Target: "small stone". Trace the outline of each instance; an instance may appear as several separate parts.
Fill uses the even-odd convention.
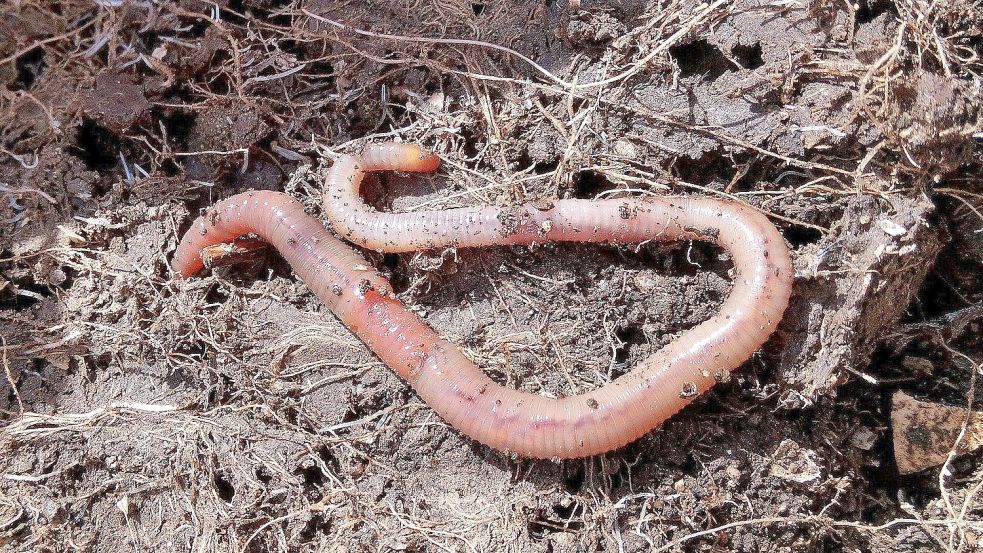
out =
[[[905,356],[902,360],[902,366],[912,372],[916,376],[931,376],[934,371],[934,366],[931,361],[925,358],[913,356]]]
[[[907,230],[896,222],[886,219],[880,219],[877,224],[888,235],[895,237],[901,236],[907,233]]]
[[[124,495],[114,504],[124,515],[129,516],[131,513],[132,505],[130,501],[128,495]]]
[[[940,465],[946,461],[960,433],[967,414],[965,408],[948,406],[936,403],[919,401],[899,390],[892,398],[892,408],[891,419],[895,461],[900,474],[910,474]],[[967,431],[956,454],[963,454],[973,451],[983,446],[983,412],[970,412]]]
[[[867,427],[861,427],[856,430],[850,438],[850,442],[853,447],[866,451],[870,451],[873,447],[877,440],[877,435]]]
[[[623,139],[618,139],[614,145],[614,149],[617,154],[629,160],[636,160],[638,156],[638,149],[633,142]]]
[[[769,471],[772,476],[802,484],[819,480],[822,470],[815,460],[816,455],[814,451],[803,447],[793,440],[787,438],[778,447],[771,457],[774,461]]]
[[[651,275],[647,274],[644,272],[637,272],[632,278],[632,282],[639,291],[647,293],[651,292],[657,288],[658,284],[657,280]]]

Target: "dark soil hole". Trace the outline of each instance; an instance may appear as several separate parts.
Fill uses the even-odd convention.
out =
[[[569,522],[552,520],[536,517],[528,522],[528,530],[531,537],[536,540],[544,540],[550,535],[559,532],[575,532],[583,527],[583,523],[573,521]]]
[[[204,300],[211,304],[221,304],[226,302],[229,297],[228,291],[220,286],[213,286],[206,292]]]
[[[556,170],[559,165],[559,161],[552,161],[550,162],[539,162],[535,163],[534,168],[534,174],[539,175],[550,174],[556,171]]]
[[[753,169],[751,169],[735,180],[731,181],[733,184],[732,191],[739,192],[750,192],[762,180],[760,172]]]
[[[577,502],[572,502],[568,505],[564,505],[559,502],[552,507],[554,512],[560,517],[565,520],[570,519],[570,518],[579,514],[583,511],[583,507]]]
[[[119,163],[120,142],[117,136],[91,119],[85,118],[78,128],[74,145],[67,148],[67,152],[82,160],[88,169],[95,171],[106,171],[115,169]]]
[[[169,144],[180,149],[184,149],[187,145],[187,140],[191,133],[197,118],[197,114],[193,112],[188,112],[177,109],[167,110],[167,111],[155,109],[151,111],[153,120],[158,121],[162,124],[167,134]]]
[[[906,499],[917,509],[924,509],[933,502],[942,498],[938,488],[938,472],[930,470],[906,476],[894,476],[895,471],[887,472],[883,471],[864,470],[864,476],[871,482],[883,482],[875,479],[880,478],[890,481],[884,484],[888,491],[897,494],[896,489],[904,489],[906,493]],[[872,504],[870,509],[862,510],[861,519],[870,522],[877,519],[877,516],[882,515],[884,511],[875,511]]]
[[[302,542],[307,543],[315,541],[319,533],[326,536],[331,535],[331,526],[329,521],[323,519],[319,516],[315,516],[309,519],[300,533],[300,538]]]
[[[406,263],[400,255],[392,253],[387,253],[382,256],[382,264],[388,271],[388,278],[392,287],[393,292],[400,294],[409,289],[410,283],[408,263]]]
[[[584,464],[578,461],[576,467],[573,472],[564,478],[563,482],[568,492],[573,493],[579,492],[585,482],[585,471]]]
[[[883,462],[876,465],[862,465],[860,470],[865,480],[872,489],[879,490],[883,497],[896,497],[903,491],[909,500],[923,508],[928,500],[939,498],[936,492],[926,490],[934,487],[937,491],[937,482],[928,482],[919,475],[903,476],[898,474],[896,466],[893,462]],[[851,383],[841,387],[844,400],[849,401],[858,398],[871,408],[871,414],[878,412],[886,414],[891,412],[891,397],[894,392],[886,390],[882,393],[873,393],[862,384]],[[894,459],[894,447],[893,440],[889,434],[882,439],[877,440],[871,452],[879,459]],[[884,505],[872,502],[860,508],[860,520],[871,524],[884,514]],[[871,423],[880,424],[881,416],[876,414]]]
[[[719,255],[720,251],[718,247],[707,242],[699,241],[692,241],[670,249],[670,260],[669,271],[675,275],[693,277],[711,271],[729,280],[727,273],[732,264],[722,262]]]
[[[615,355],[615,362],[622,365],[628,363],[631,348],[635,345],[643,345],[646,341],[645,335],[642,329],[637,326],[629,326],[622,329],[615,330],[615,335],[621,344],[616,350]]]
[[[587,171],[585,170],[578,173],[574,178],[574,197],[580,199],[591,199],[595,197],[600,193],[607,190],[611,190],[617,188],[605,176],[594,171]]]
[[[792,245],[793,249],[798,249],[807,245],[818,242],[823,236],[819,230],[807,227],[797,226],[790,226],[785,229],[783,234],[788,241]]]
[[[618,490],[622,485],[624,483],[627,472],[627,466],[623,464],[621,468],[615,473],[610,476],[611,482],[611,490],[614,491]]]
[[[106,353],[92,358],[91,356],[82,358],[80,365],[75,367],[75,369],[84,372],[86,378],[90,381],[96,381],[97,377],[97,371],[96,367],[106,367],[112,358],[110,354]]]
[[[672,47],[669,49],[671,57],[676,61],[680,69],[680,76],[685,78],[696,75],[705,75],[708,80],[714,80],[722,75],[731,67],[731,63],[720,50],[705,40],[698,40],[693,42]]]
[[[946,315],[966,306],[965,295],[954,283],[951,279],[951,275],[957,274],[947,270],[954,266],[940,256],[935,268],[927,275],[923,284],[914,300],[902,318],[901,322],[909,324],[922,322]]]
[[[392,253],[387,253],[383,255],[383,264],[391,270],[395,271],[399,265],[400,258],[398,254]]]
[[[237,26],[245,26],[247,22],[245,11],[245,4],[244,0],[229,0],[227,9],[223,9],[222,18]]]
[[[686,475],[694,478],[698,477],[701,466],[696,456],[692,453],[688,453],[683,464],[682,464],[680,468]]]
[[[293,16],[288,13],[281,10],[280,13],[273,11],[267,12],[266,17],[270,22],[272,24],[287,27],[291,25],[293,21]],[[270,2],[270,7],[275,10],[283,8],[290,4],[292,0],[274,0]]]
[[[44,51],[41,47],[37,47],[16,58],[15,65],[17,72],[17,78],[12,87],[13,90],[29,90],[37,79],[41,76],[46,66],[44,59]]]
[[[316,83],[325,83],[331,85],[334,83],[335,73],[335,68],[330,62],[323,60],[320,60],[309,63],[308,70],[304,72],[315,76],[311,80]]]
[[[31,370],[39,374],[43,374],[44,370],[48,365],[47,361],[43,359],[39,358],[33,358],[30,360],[31,366]]]
[[[976,224],[964,227],[956,226],[950,215],[946,214],[942,223],[929,220],[930,225],[952,228],[951,238],[936,258],[933,269],[931,269],[901,323],[915,323],[944,316],[969,306],[975,298],[975,293],[983,288],[983,258],[973,254],[978,246],[974,246]],[[942,209],[950,209],[949,205],[940,202]]]
[[[0,298],[0,310],[9,310],[18,311],[26,309],[41,301],[41,298],[48,298],[53,294],[45,287],[33,284],[27,284],[25,285],[19,285],[18,289],[34,293],[30,295],[20,294],[16,294],[11,297]]]
[[[473,12],[475,16],[479,16],[483,13],[485,6],[484,4],[480,3],[472,3],[471,5]]]
[[[286,420],[292,425],[300,426],[299,417],[299,413],[297,409],[292,407],[287,407],[284,411],[284,415]]]
[[[394,103],[389,99],[389,103],[382,107],[389,109],[392,115],[392,118],[387,120],[388,130],[395,131],[397,127],[392,127],[395,122],[403,120],[407,114],[407,108],[399,103]]]
[[[152,51],[163,42],[159,37],[160,36],[157,32],[149,31],[140,36],[140,37],[144,51]]]
[[[211,20],[198,20],[190,25],[184,35],[187,38],[199,38],[203,36],[211,24]]]
[[[83,464],[75,464],[69,467],[63,472],[63,476],[66,480],[79,482],[82,481],[86,474],[88,462]],[[55,467],[51,466],[49,467],[44,468],[49,471]]]
[[[224,405],[229,395],[229,391],[234,389],[231,378],[224,374],[220,374],[219,377],[223,382],[214,384],[208,387],[208,392],[206,400],[208,406],[219,405]]]
[[[540,175],[553,173],[559,165],[559,160],[547,161],[534,161],[527,149],[525,150],[519,155],[517,162],[518,168],[524,171],[530,167],[533,167],[533,174]]]
[[[341,423],[345,423],[355,421],[361,417],[360,413],[353,409],[348,409],[342,417]]]
[[[677,158],[673,167],[676,176],[686,182],[703,186],[707,185],[716,180],[726,183],[732,179],[735,173],[735,168],[733,162],[719,152],[707,152],[697,159],[686,157]]]
[[[324,445],[317,447],[316,451],[319,457],[325,465],[335,472],[341,472],[339,463],[337,459],[328,447]]]
[[[753,70],[758,68],[764,65],[764,61],[762,55],[762,48],[760,42],[750,46],[738,45],[733,47],[731,53],[740,65],[746,69]]]
[[[461,138],[461,152],[464,157],[463,161],[474,160],[477,156],[482,147],[479,147],[481,134],[475,129],[469,126],[465,126],[460,129],[459,134]]]
[[[320,488],[324,482],[324,472],[316,465],[308,467],[300,468],[298,472],[304,482],[305,486],[315,488]]]
[[[0,298],[0,310],[4,310],[8,309],[14,311],[21,311],[41,301],[36,297],[17,294],[11,297]],[[31,291],[46,297],[50,295],[47,290],[38,286],[20,286],[21,289]]]
[[[177,351],[186,355],[194,357],[196,359],[200,359],[204,358],[205,352],[209,349],[207,344],[201,340],[197,339],[180,345],[176,348]],[[101,365],[102,359],[97,359]],[[108,364],[109,359],[105,360]]]
[[[889,11],[895,11],[892,1],[886,0],[860,0],[856,15],[856,24],[862,25],[872,21],[881,15]]]
[[[227,503],[231,503],[232,500],[235,494],[235,489],[229,480],[219,473],[215,473],[213,479],[213,483],[220,498]]]
[[[61,268],[65,278],[57,287],[63,290],[67,290],[71,288],[78,274],[76,270],[68,266],[62,265]]]
[[[258,467],[255,471],[255,477],[261,482],[265,484],[269,484],[273,478],[269,473],[265,467]]]

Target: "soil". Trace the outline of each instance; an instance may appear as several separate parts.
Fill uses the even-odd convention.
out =
[[[894,551],[972,551],[983,539],[983,455],[960,450],[943,466],[902,477],[893,458],[890,397],[899,390],[921,400],[966,408],[982,395],[983,146],[972,137],[982,129],[983,2],[684,0],[530,0],[413,2],[306,0],[183,0],[154,2],[14,0],[0,8],[0,453],[0,548],[4,551]],[[556,462],[514,459],[475,443],[448,427],[325,309],[272,250],[183,283],[172,279],[168,259],[192,215],[218,199],[252,188],[286,190],[318,214],[319,185],[335,154],[390,138],[420,143],[448,160],[435,177],[382,176],[369,182],[367,198],[386,210],[652,194],[706,194],[738,198],[769,213],[792,247],[797,270],[794,298],[776,335],[729,379],[640,441],[600,457]],[[729,293],[729,262],[717,248],[695,243],[630,247],[556,245],[368,256],[409,304],[503,384],[555,397],[599,387],[710,315]]]

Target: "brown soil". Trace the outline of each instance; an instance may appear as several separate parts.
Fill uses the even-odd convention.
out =
[[[964,407],[978,397],[983,291],[983,148],[971,136],[982,129],[983,2],[756,0],[463,1],[187,0],[152,2],[15,0],[0,7],[0,421],[0,549],[7,551],[866,551],[971,551],[983,538],[983,453],[958,455],[943,467],[901,477],[891,456],[890,397],[899,389],[919,399]],[[555,463],[515,460],[476,444],[447,426],[321,306],[274,253],[183,283],[173,282],[168,263],[178,238],[201,207],[247,188],[287,190],[316,212],[321,179],[334,154],[393,137],[423,144],[450,160],[434,178],[381,177],[367,192],[374,205],[389,210],[671,192],[733,196],[769,212],[795,250],[796,294],[776,336],[728,380],[639,442],[601,457]],[[627,248],[552,245],[370,256],[409,304],[503,383],[553,397],[599,387],[713,312],[729,291],[728,263],[718,250],[701,244]]]

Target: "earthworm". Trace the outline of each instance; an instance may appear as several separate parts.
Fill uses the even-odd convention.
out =
[[[649,199],[564,200],[506,208],[482,207],[408,213],[380,213],[370,209],[358,195],[365,172],[389,170],[430,173],[438,168],[439,158],[413,145],[388,144],[367,146],[360,156],[340,156],[327,177],[324,204],[328,218],[342,237],[370,249],[393,252],[439,248],[560,241],[604,243],[626,243],[704,240],[720,245],[733,260],[734,289],[715,316],[685,332],[625,374],[591,392],[555,399],[507,388],[493,381],[460,351],[396,299],[387,280],[373,270],[362,256],[331,234],[294,199],[282,193],[256,191],[239,194],[203,212],[179,244],[174,260],[175,271],[188,277],[202,268],[199,251],[204,247],[252,232],[276,246],[297,274],[332,311],[448,423],[473,439],[499,450],[533,458],[573,458],[603,453],[621,447],[654,429],[741,364],[766,341],[776,327],[790,298],[793,274],[789,251],[782,236],[762,213],[736,202],[704,198],[672,197]]]

